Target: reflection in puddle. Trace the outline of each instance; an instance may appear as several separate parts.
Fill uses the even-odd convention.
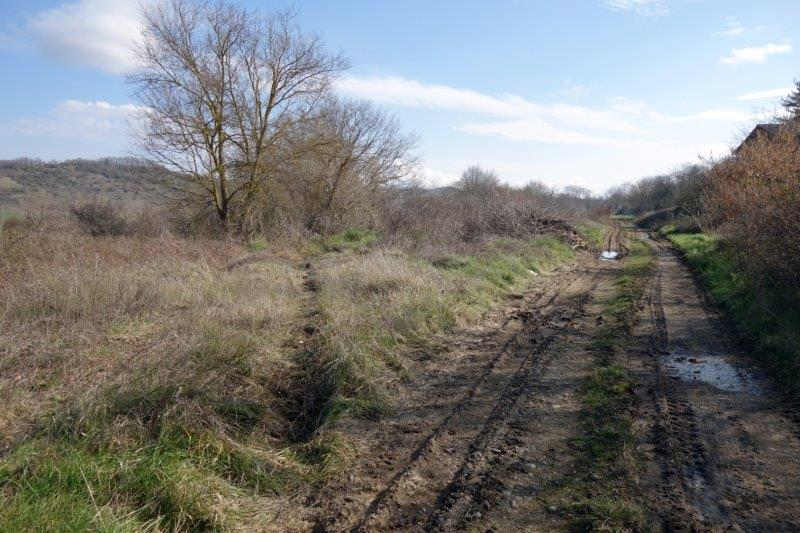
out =
[[[603,251],[601,254],[601,259],[608,260],[613,260],[618,258],[619,253],[616,251]]]
[[[759,390],[752,378],[745,370],[736,368],[726,361],[724,356],[714,355],[691,356],[680,352],[674,352],[664,357],[664,363],[670,374],[685,381],[698,381],[706,383],[726,392],[747,392],[753,394],[759,394]]]

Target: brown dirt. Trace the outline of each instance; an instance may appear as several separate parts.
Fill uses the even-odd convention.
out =
[[[402,390],[404,395],[395,413],[377,423],[354,420],[337,429],[351,438],[358,460],[343,478],[317,495],[312,504],[319,508],[316,531],[458,531],[481,519],[484,513],[503,498],[516,506],[521,498],[534,498],[536,492],[523,486],[532,479],[511,480],[511,473],[531,474],[536,465],[567,460],[569,450],[562,449],[571,430],[577,426],[577,410],[572,395],[593,360],[587,351],[575,350],[573,342],[585,343],[581,330],[590,323],[587,308],[595,291],[617,265],[583,257],[582,264],[541,279],[529,292],[518,296],[482,327],[440,339],[442,349],[438,354],[428,350],[419,353],[418,367],[409,374],[417,377]]]
[[[641,361],[642,379],[650,392],[650,402],[643,407],[642,420],[649,421],[651,441],[642,443],[651,461],[650,487],[662,528],[668,531],[730,531],[767,532],[800,530],[800,440],[795,426],[783,409],[769,383],[751,368],[717,316],[705,303],[688,269],[668,247],[650,241],[658,253],[658,268],[647,297],[639,334],[648,344]]]
[[[547,497],[574,473],[576,454],[574,439],[580,436],[580,387],[597,362],[589,345],[594,330],[602,323],[603,301],[613,294],[618,261],[599,261],[583,252],[575,265],[539,279],[529,291],[510,298],[508,305],[491,315],[482,326],[437,339],[437,347],[420,349],[407,382],[396,388],[396,410],[379,421],[346,420],[335,429],[347,437],[354,460],[347,471],[305,501],[301,512],[309,529],[317,532],[438,531],[564,531],[569,525]],[[640,468],[635,482],[649,505],[652,531],[800,531],[800,437],[766,380],[749,366],[714,313],[706,305],[688,270],[668,248],[649,240],[658,253],[657,265],[630,348],[616,358],[637,379],[639,401],[634,424]],[[625,233],[617,229],[609,238],[612,246],[624,249]]]

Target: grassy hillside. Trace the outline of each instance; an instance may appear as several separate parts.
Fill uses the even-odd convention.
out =
[[[56,200],[60,203],[81,197],[100,196],[116,202],[138,202],[159,205],[171,194],[173,184],[166,180],[174,177],[164,168],[131,158],[109,159],[98,160],[77,160],[51,163],[26,159],[0,161],[0,210],[35,202]]]

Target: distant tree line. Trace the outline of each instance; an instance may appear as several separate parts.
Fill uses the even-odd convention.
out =
[[[612,188],[606,195],[606,200],[613,212],[619,214],[640,215],[649,212],[678,206],[684,209],[687,214],[698,216],[702,208],[702,200],[703,192],[707,182],[708,167],[704,165],[688,165],[671,173],[644,178],[632,184],[627,184]]]

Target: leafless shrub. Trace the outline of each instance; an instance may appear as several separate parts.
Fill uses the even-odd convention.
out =
[[[501,183],[495,174],[477,167],[472,167],[465,172],[463,179],[452,186],[432,190],[414,186],[386,190],[381,202],[379,227],[387,242],[406,249],[433,253],[436,248],[456,249],[473,247],[488,239],[500,237],[525,238],[534,236],[544,230],[547,221],[553,219],[567,220],[600,204],[598,199],[578,198],[570,194],[559,194],[540,184],[532,183],[522,188],[515,188]]]
[[[107,201],[93,199],[74,205],[71,210],[81,228],[87,233],[93,236],[106,236],[111,235],[116,236],[123,235],[128,232],[128,223],[119,213],[117,208]]]
[[[614,213],[639,215],[650,212],[674,208],[680,208],[684,214],[693,217],[698,217],[702,209],[702,201],[707,179],[707,166],[694,164],[685,166],[669,174],[653,176],[641,179],[634,183],[612,188],[606,195],[606,204]]]
[[[786,123],[772,139],[763,136],[743,145],[736,154],[717,163],[710,172],[710,187],[704,203],[706,211],[706,223],[718,229],[739,251],[742,262],[758,277],[776,283],[784,283],[795,287],[800,279],[800,177],[800,145],[799,141],[800,127],[795,123]]]

